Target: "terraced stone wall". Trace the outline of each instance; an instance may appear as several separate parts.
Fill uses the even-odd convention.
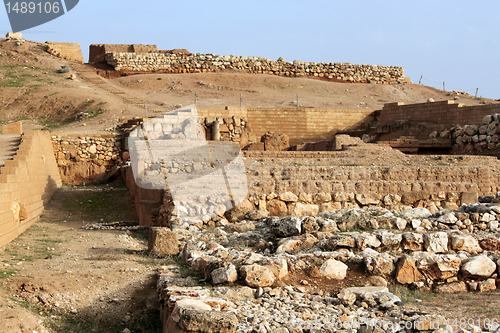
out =
[[[8,243],[18,236],[38,220],[44,209],[44,204],[48,202],[56,188],[61,186],[61,181],[53,153],[49,131],[32,131],[23,135],[21,144],[13,160],[5,160],[5,166],[0,169],[0,250],[4,248]]]

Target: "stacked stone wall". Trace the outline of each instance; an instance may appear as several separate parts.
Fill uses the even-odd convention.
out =
[[[440,134],[442,136],[446,134],[450,135],[454,141],[453,150],[459,153],[480,153],[500,149],[500,114],[496,114],[488,115],[483,118],[481,123],[476,125],[474,124],[453,127],[450,131],[446,131]]]
[[[158,53],[134,53],[130,52],[105,52],[105,61],[119,71],[161,72],[172,73],[204,73],[231,70],[259,74],[271,74],[290,77],[301,76],[322,78],[349,82],[394,84],[404,82],[404,68],[395,66],[359,65],[347,63],[321,63],[296,61],[292,62],[286,62],[281,58],[276,61],[261,57],[253,57],[226,55],[224,56],[212,54],[180,54]]]
[[[121,164],[122,158],[122,149],[121,136],[111,135],[66,134],[52,136],[52,140],[56,161],[61,173],[61,177],[64,183],[82,185],[97,182],[104,181],[113,167]]]

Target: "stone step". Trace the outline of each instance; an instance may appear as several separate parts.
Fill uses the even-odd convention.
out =
[[[16,154],[21,141],[21,135],[0,135],[0,167],[4,165],[6,160],[12,160]]]

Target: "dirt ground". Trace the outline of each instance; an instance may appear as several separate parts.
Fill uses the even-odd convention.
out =
[[[89,230],[82,228],[88,224],[120,222],[124,225],[135,222],[135,214],[128,192],[121,183],[106,186],[92,187],[66,187],[57,191],[40,220],[8,246],[0,255],[0,332],[121,332],[125,329],[135,332],[161,332],[156,290],[157,268],[162,265],[169,265],[185,276],[190,272],[184,271],[176,258],[158,259],[147,256],[147,234],[144,229],[128,230]],[[420,311],[442,314],[452,322],[455,318],[459,326],[462,317],[482,324],[485,319],[500,321],[500,292],[449,295],[415,292],[400,286],[389,286],[391,291]],[[334,293],[345,287],[366,285],[367,277],[361,268],[352,266],[344,281],[331,281],[315,276],[314,272],[295,270],[282,283],[298,286],[311,293]]]
[[[56,193],[40,221],[11,243],[0,255],[0,332],[44,332],[43,326],[51,332],[122,332],[126,327],[134,332],[161,332],[156,301],[156,273],[157,267],[170,261],[151,259],[147,254],[147,233],[142,229],[133,231],[121,230],[87,230],[81,228],[89,223],[135,222],[135,211],[124,187],[120,185],[118,188],[110,186],[86,188],[63,188]]]
[[[239,106],[241,97],[242,105],[252,107],[297,107],[297,96],[301,107],[378,110],[382,108],[384,103],[393,102],[417,103],[427,101],[430,97],[436,101],[458,98],[457,102],[472,105],[498,102],[454,93],[416,84],[385,85],[340,83],[308,78],[287,78],[270,75],[259,75],[233,72],[197,74],[143,74],[107,79],[92,74],[93,67],[78,65],[73,62],[54,57],[44,50],[44,44],[27,41],[19,46],[15,41],[0,40],[0,123],[22,119],[26,129],[48,127],[57,132],[102,132],[133,117],[145,117],[145,110],[143,102],[147,102],[148,116],[154,116],[194,103],[196,93],[198,109],[223,109],[227,106]],[[56,73],[63,65],[70,68],[69,73]],[[76,80],[70,80],[70,74],[76,74]]]

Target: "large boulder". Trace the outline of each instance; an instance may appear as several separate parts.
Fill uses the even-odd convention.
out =
[[[414,208],[401,212],[401,215],[405,217],[406,218],[416,219],[423,218],[427,218],[432,215],[431,214],[429,210],[425,208]],[[409,192],[412,193],[414,192]]]
[[[409,205],[411,205],[418,201],[423,200],[428,200],[430,196],[430,193],[426,191],[410,191],[412,192],[407,192],[402,195],[401,200],[404,204]]]
[[[461,272],[465,277],[478,278],[486,278],[490,276],[495,272],[496,268],[496,264],[490,259],[486,255],[481,255],[465,260],[461,268]]]
[[[213,270],[211,273],[212,280],[213,284],[231,283],[236,281],[238,279],[238,275],[235,267],[232,263],[227,266],[223,267]]]
[[[381,195],[373,192],[364,192],[366,193],[356,194],[355,197],[358,203],[363,206],[370,205],[375,205],[379,204],[382,197]]]
[[[437,293],[450,293],[467,292],[467,286],[465,282],[463,281],[458,281],[454,282],[452,282],[452,283],[439,285],[434,288],[434,292]]]
[[[456,234],[452,234],[450,238],[451,238],[451,248],[454,250],[460,251],[464,251],[470,253],[479,253],[483,251],[479,244],[478,240],[472,236],[470,235]]]
[[[419,271],[426,275],[431,279],[435,279],[444,280],[457,275],[460,269],[461,265],[461,259],[454,255],[442,254],[437,254],[428,256],[422,258],[417,261],[417,267]]]
[[[331,237],[326,241],[324,246],[325,250],[335,250],[338,248],[354,248],[356,244],[354,238],[348,235],[342,234],[338,234],[332,237]]]
[[[333,259],[327,259],[322,265],[319,270],[319,273],[323,276],[330,279],[342,280],[346,277],[348,266],[340,261]]]
[[[279,237],[288,237],[293,236],[300,235],[301,229],[302,219],[296,216],[289,216],[273,221],[271,225],[271,229],[274,234]]]
[[[368,255],[364,256],[363,261],[365,265],[366,269],[371,275],[375,275],[382,276],[387,278],[391,277],[395,269],[393,257],[392,257],[386,253],[375,255]]]
[[[282,201],[277,199],[270,199],[266,204],[266,208],[269,213],[270,216],[286,216],[288,213],[288,208],[285,202]]]
[[[427,233],[423,235],[424,245],[425,250],[429,252],[439,253],[443,253],[448,251],[448,235],[444,232],[437,232],[435,233]]]
[[[399,259],[397,263],[396,274],[396,279],[399,283],[404,284],[412,284],[410,283],[421,281],[425,279],[422,273],[419,272],[416,266],[415,261],[413,258],[406,256]]]
[[[284,192],[279,195],[279,199],[285,202],[297,202],[298,200],[298,196],[292,192],[288,191],[286,192]]]
[[[251,265],[245,265],[240,268],[240,274],[243,280],[248,286],[253,287],[268,287],[273,285],[276,279],[274,274],[269,268],[265,267],[255,264]]]
[[[267,151],[280,151],[287,150],[290,146],[289,141],[289,137],[286,135],[281,133],[271,132],[270,131],[263,135],[262,134],[261,140],[264,144],[264,150]]]
[[[310,216],[316,216],[319,212],[319,205],[315,204],[308,204],[297,202],[295,203],[290,203],[288,206],[288,213],[289,215],[293,215],[301,217]]]
[[[407,232],[402,234],[402,240],[401,244],[404,250],[417,251],[421,251],[423,247],[423,237],[421,234],[409,232]]]

